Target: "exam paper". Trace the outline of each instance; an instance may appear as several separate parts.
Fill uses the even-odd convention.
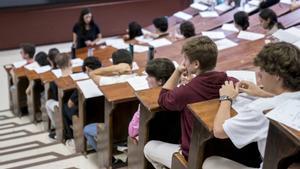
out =
[[[218,17],[219,16],[217,12],[215,11],[207,11],[205,12],[200,12],[200,15],[205,18],[210,17]]]
[[[77,59],[72,59],[71,61],[72,67],[81,67],[83,64],[83,60],[79,58],[75,58]]]
[[[109,39],[105,41],[107,46],[111,46],[117,49],[124,49],[128,48],[129,45],[125,43],[123,39],[121,38],[118,38],[114,39]]]
[[[221,29],[223,30],[235,32],[239,32],[239,31],[235,26],[234,24],[223,24]]]
[[[215,42],[219,51],[225,49],[233,47],[238,45],[238,44],[230,40],[225,38],[226,39],[223,39],[216,41]]]
[[[191,7],[198,10],[203,11],[207,10],[208,8],[209,7],[203,4],[198,3],[194,3],[189,6]]]
[[[82,72],[78,73],[74,73],[70,75],[73,80],[76,81],[85,79],[89,79],[89,77],[86,73]]]
[[[226,37],[224,33],[225,32],[211,31],[206,31],[202,32],[203,37],[204,36],[207,36],[212,39],[222,39]]]
[[[153,46],[155,48],[165,46],[170,45],[173,43],[171,42],[165,38],[159,38],[161,39],[154,40],[150,42],[149,41],[149,45]]]
[[[62,76],[62,72],[61,69],[56,69],[52,70],[52,73],[58,78],[60,78]]]
[[[103,94],[98,87],[94,82],[93,80],[89,79],[87,80],[85,80],[76,82],[79,87],[83,93],[84,97],[87,98],[91,98],[96,97],[104,95]]]
[[[19,68],[27,64],[27,61],[25,60],[21,60],[23,61],[14,62],[13,65],[15,68]]]
[[[280,0],[281,3],[284,3],[289,5],[293,3],[292,2],[291,0]]]
[[[137,75],[134,74],[129,74],[131,75],[122,75],[118,76],[120,75],[112,76],[101,76],[99,83],[101,87],[103,85],[108,85],[120,83],[126,82],[127,80],[128,79],[133,77]]]
[[[148,51],[148,46],[136,45],[134,45],[134,52],[139,53],[145,52]]]
[[[127,81],[135,91],[144,90],[144,89],[148,89],[149,87],[147,80],[146,81],[147,76],[134,76],[136,77],[129,78]]]
[[[223,12],[227,11],[233,8],[232,6],[225,4],[227,3],[223,3],[214,7],[216,8],[215,9]]]
[[[285,30],[279,29],[279,30],[272,34],[272,36],[280,40],[280,41],[289,42],[287,43],[292,43],[296,42],[300,40],[300,35],[295,35],[295,34]]]
[[[262,2],[259,0],[252,0],[248,2],[248,4],[256,6],[260,6],[258,5]]]
[[[37,62],[33,62],[33,63],[28,64],[24,66],[27,70],[34,70],[36,68],[40,67],[38,63]]]
[[[263,34],[251,32],[246,31],[242,31],[238,34],[238,38],[252,41],[260,39],[265,37],[265,35]]]
[[[138,36],[140,37],[136,37],[135,40],[136,40],[143,43],[148,43],[154,40],[153,38],[149,37],[146,38],[145,36]]]
[[[178,12],[177,12],[172,16],[174,16],[181,19],[186,20],[186,21],[191,19],[192,17],[193,19],[193,16],[184,12],[180,11]]]
[[[257,83],[256,78],[256,73],[254,71],[238,70],[229,70],[231,71],[226,71],[227,76],[233,77],[239,80],[239,81],[246,80],[244,81],[249,81],[255,84]]]
[[[291,100],[287,100],[283,103],[279,105],[271,111],[270,112],[266,114],[266,117],[284,124],[287,126],[292,128],[298,131],[300,131],[300,100],[296,100],[289,99]]]
[[[46,72],[51,70],[51,67],[48,65],[40,67],[34,69],[35,72],[39,74]]]
[[[292,43],[300,49],[300,40],[294,43]]]

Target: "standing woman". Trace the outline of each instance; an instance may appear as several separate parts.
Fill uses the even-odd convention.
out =
[[[86,8],[84,9],[82,9],[81,12],[78,23],[75,24],[73,28],[73,44],[78,50],[78,48],[82,48],[88,46],[94,46],[101,38],[102,36],[99,27],[94,23],[92,14],[90,10],[91,9]]]

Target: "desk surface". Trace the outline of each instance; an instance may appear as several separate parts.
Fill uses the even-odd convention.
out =
[[[158,101],[159,96],[161,89],[159,86],[158,88],[154,88],[140,91],[136,92],[136,95],[137,97],[144,106],[151,112],[156,112],[160,110],[160,106],[159,106],[157,101]]]

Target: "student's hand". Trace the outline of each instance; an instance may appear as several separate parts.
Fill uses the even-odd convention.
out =
[[[219,91],[219,95],[222,96],[227,96],[231,98],[231,99],[235,99],[239,93],[239,88],[237,83],[236,88],[234,85],[232,81],[225,81],[225,83]]]
[[[251,82],[247,81],[242,81],[240,82],[239,83],[239,91],[242,92],[243,92],[249,95],[259,97],[270,97],[274,95],[265,91],[255,84]]]
[[[89,40],[88,40],[86,41],[85,42],[86,46],[92,46],[92,44],[93,42]]]
[[[189,76],[187,72],[185,72],[181,74],[180,83],[181,85],[185,85],[191,81],[195,76],[195,74],[190,74]]]
[[[187,76],[188,73],[187,70],[186,66],[182,63],[176,68],[176,71],[180,73],[181,74],[185,74]]]

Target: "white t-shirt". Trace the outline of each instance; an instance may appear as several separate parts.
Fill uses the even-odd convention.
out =
[[[237,148],[241,148],[253,142],[257,142],[259,151],[262,157],[264,157],[265,148],[269,125],[269,121],[264,115],[263,111],[273,109],[277,106],[280,106],[280,104],[289,99],[300,99],[300,92],[288,92],[269,98],[261,98],[254,100],[252,98],[247,101],[245,101],[243,93],[237,97],[236,102],[233,102],[233,108],[237,111],[237,115],[225,121],[223,125],[224,130],[233,143]],[[243,103],[247,104],[241,104],[241,100],[243,100]]]

